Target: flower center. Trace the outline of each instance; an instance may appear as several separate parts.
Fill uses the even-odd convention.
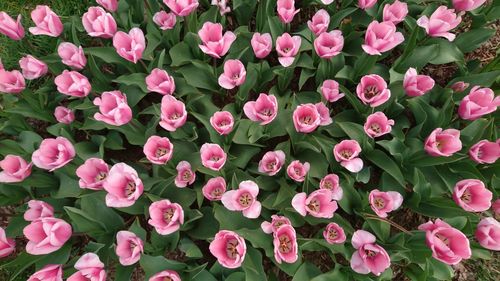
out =
[[[378,123],[374,123],[370,125],[370,129],[376,133],[381,133],[381,128],[379,124]]]
[[[320,204],[319,200],[315,199],[313,199],[307,206],[310,211],[315,212],[319,212],[320,210]]]
[[[301,119],[301,123],[303,123],[307,125],[311,124],[313,120],[312,120],[311,116],[306,116]]]
[[[173,281],[173,279],[169,277],[165,277],[164,276],[163,281]]]
[[[377,209],[381,209],[384,208],[385,204],[385,203],[384,199],[380,198],[375,198],[374,203],[374,204]]]
[[[365,252],[368,257],[372,257],[376,255],[377,254],[373,251],[369,250],[365,250]]]
[[[239,198],[238,199],[239,204],[244,207],[246,207],[250,206],[253,201],[253,198],[250,193],[246,192],[242,194],[241,194]]]
[[[279,250],[282,253],[289,253],[292,249],[292,242],[288,236],[287,235],[283,235],[279,237],[279,243],[280,241]]]
[[[239,79],[240,78],[239,74],[233,74],[232,79],[235,80]]]
[[[340,153],[343,158],[349,159],[353,154],[354,153],[350,150],[342,150]]]
[[[175,112],[171,114],[170,117],[171,120],[176,120],[180,118],[181,118],[181,114],[180,114],[176,112]]]
[[[210,159],[211,161],[216,162],[220,160],[220,157],[215,155],[212,155]]]
[[[232,239],[228,241],[226,245],[226,253],[229,258],[234,259],[237,257],[238,253],[237,246],[238,246],[238,242],[236,239]]]
[[[292,50],[290,49],[292,48],[287,47],[285,48],[283,48],[283,52],[287,53]]]
[[[327,180],[324,184],[324,188],[329,189],[333,189],[333,185],[332,182],[328,181]]]
[[[330,229],[328,232],[328,238],[332,240],[336,239],[338,237],[338,233],[336,229]]]
[[[136,190],[136,186],[135,182],[131,181],[129,181],[126,186],[125,188],[125,192],[127,197],[131,196]]]
[[[265,109],[264,109],[259,113],[265,116],[271,116],[273,112],[271,109],[267,108]]]
[[[170,207],[166,209],[163,215],[164,220],[166,223],[170,223],[171,222],[173,217],[175,213],[175,210],[172,208]]]
[[[220,198],[222,194],[222,190],[219,188],[214,188],[216,189],[212,190],[211,195],[216,198]]]
[[[182,177],[184,181],[188,181],[190,180],[192,176],[191,172],[187,170],[186,172],[185,170],[182,176]]]
[[[449,238],[444,236],[440,234],[438,234],[434,235],[440,240],[447,246],[449,246],[450,243]]]
[[[462,196],[460,197],[462,201],[466,203],[470,203],[471,201],[471,196],[472,196],[469,190],[467,190],[469,189],[465,190]]]
[[[379,89],[375,86],[369,86],[365,89],[364,93],[365,97],[369,99],[373,98],[374,97],[380,93]]]
[[[100,181],[104,180],[107,176],[107,173],[100,171],[102,172],[99,172],[95,178],[95,179],[97,182]]]
[[[168,150],[167,148],[161,147],[157,149],[155,153],[155,156],[158,157],[158,158],[163,156],[167,154]]]
[[[273,161],[274,162],[271,162],[267,164],[267,168],[270,170],[274,170],[276,166],[277,163]]]

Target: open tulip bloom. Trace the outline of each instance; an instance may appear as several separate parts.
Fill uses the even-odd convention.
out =
[[[407,0],[202,0],[98,0],[0,1],[0,280],[73,281],[300,280],[463,280],[482,280],[496,273],[493,251],[500,252],[500,116],[498,33],[498,1],[474,0],[427,1]]]

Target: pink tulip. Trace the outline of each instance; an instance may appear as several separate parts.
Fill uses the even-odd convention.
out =
[[[150,162],[154,164],[161,165],[165,164],[172,158],[174,146],[167,137],[152,136],[149,137],[144,146],[143,151],[146,157]]]
[[[336,160],[338,162],[345,168],[351,172],[358,173],[363,167],[363,161],[358,157],[362,150],[359,144],[356,140],[344,140],[334,146],[333,153]]]
[[[119,126],[126,124],[132,119],[132,110],[128,104],[126,95],[119,91],[111,91],[109,92],[103,92],[100,97],[95,98],[93,102],[95,106],[99,106],[99,112],[94,114],[94,119],[101,121],[110,125]]]
[[[80,97],[80,98],[85,97],[90,93],[92,87],[87,78],[83,75],[75,71],[64,70],[63,73],[57,76],[54,81],[57,87],[57,90],[61,93],[69,96]]]
[[[418,75],[416,69],[412,68],[409,68],[404,76],[403,86],[406,93],[409,97],[421,96],[432,90],[436,82],[430,76],[424,75]]]
[[[494,218],[489,217],[487,218],[483,218],[479,223],[476,230],[475,235],[476,239],[477,239],[481,246],[487,249],[495,251],[500,251],[500,223]]]
[[[283,225],[276,230],[273,234],[274,257],[277,263],[280,264],[283,262],[288,263],[295,263],[298,258],[298,247],[295,229],[289,224]]]
[[[46,265],[41,269],[34,273],[29,277],[27,281],[63,281],[63,273],[62,268],[63,266],[59,264],[49,264],[47,265]]]
[[[377,3],[377,0],[358,0],[358,7],[364,10],[370,9],[372,7]]]
[[[222,196],[226,191],[226,182],[224,178],[222,177],[215,177],[217,178],[212,178],[203,186],[202,191],[204,197],[210,201],[217,201],[221,200]]]
[[[205,22],[202,27],[198,32],[198,34],[202,42],[202,44],[198,46],[204,53],[215,58],[220,58],[226,54],[230,48],[232,44],[236,39],[236,35],[230,31],[226,31],[223,36],[223,26],[219,23]]]
[[[109,174],[109,167],[104,160],[97,158],[89,158],[80,166],[76,169],[76,174],[79,178],[79,186],[84,189],[99,190],[103,189],[104,182]]]
[[[216,257],[219,263],[224,267],[232,269],[237,268],[241,266],[245,258],[246,252],[246,244],[244,239],[236,233],[232,231],[226,230],[220,230],[215,236],[213,241],[210,244],[209,249],[212,255]]]
[[[183,102],[170,95],[166,95],[162,98],[161,107],[161,117],[160,126],[168,131],[173,132],[178,128],[182,127],[185,123],[187,119],[187,112],[185,106]]]
[[[106,281],[106,272],[104,269],[104,265],[96,254],[92,253],[86,253],[80,257],[74,266],[78,271],[76,272],[67,279],[67,281]]]
[[[375,189],[370,192],[369,197],[369,201],[371,208],[379,217],[386,218],[388,213],[393,211],[399,208],[403,202],[403,198],[401,194],[397,192],[392,191],[386,192],[379,191],[378,189]]]
[[[48,66],[42,61],[41,61],[30,55],[28,55],[20,59],[19,63],[21,70],[22,68],[22,73],[25,79],[31,80],[39,78],[45,75],[48,71]]]
[[[261,211],[261,203],[257,199],[259,192],[259,187],[255,182],[247,180],[240,183],[237,190],[229,190],[223,194],[221,200],[223,204],[228,210],[233,211],[241,211],[244,216],[251,219],[259,218]]]
[[[74,112],[70,109],[66,107],[62,106],[57,106],[59,107],[56,107],[54,112],[54,116],[59,123],[67,124],[71,124],[75,119],[75,117]]]
[[[154,202],[149,206],[149,211],[150,218],[147,223],[154,227],[157,232],[161,235],[168,235],[172,233],[177,231],[184,222],[184,212],[180,204],[175,203],[171,203],[168,199],[158,201]]]
[[[482,140],[472,146],[469,151],[469,155],[472,160],[480,164],[486,164],[484,163],[492,164],[496,162],[500,157],[500,142],[491,142],[487,140]]]
[[[120,208],[133,206],[142,194],[144,189],[142,180],[140,179],[136,170],[124,163],[117,163],[111,169],[103,184],[103,188],[108,192],[106,196],[106,206],[111,207]]]
[[[334,174],[329,174],[327,175],[321,179],[320,184],[320,189],[323,189],[331,191],[332,196],[332,200],[333,199],[337,201],[341,200],[343,196],[343,190],[340,184],[338,175]]]
[[[427,34],[432,37],[443,37],[451,41],[455,40],[456,35],[449,32],[451,30],[455,28],[460,24],[461,20],[461,16],[457,16],[457,15],[453,9],[449,9],[445,6],[439,6],[429,18],[425,15],[421,17],[417,20],[417,25],[425,29]]]
[[[364,125],[364,130],[367,135],[372,138],[378,137],[386,134],[390,133],[394,124],[394,120],[388,119],[386,115],[382,112],[375,112],[367,117],[367,119]]]
[[[338,207],[337,202],[332,199],[331,191],[324,189],[314,190],[308,197],[305,192],[299,193],[294,196],[291,203],[293,207],[300,215],[304,217],[308,214],[314,217],[321,218],[332,218],[334,214]]]
[[[454,0],[452,1],[454,9],[460,12],[461,11],[471,11],[476,9],[482,5],[487,1],[485,0]]]
[[[211,3],[211,5],[217,6],[219,10],[221,16],[223,16],[231,11],[231,9],[228,5],[229,0],[212,0]]]
[[[251,40],[251,45],[253,49],[254,53],[256,57],[261,59],[267,57],[270,53],[272,49],[272,38],[270,34],[268,33],[261,34],[259,33],[254,33]]]
[[[234,123],[234,118],[230,112],[226,111],[219,111],[214,113],[210,119],[210,123],[215,130],[221,135],[226,135],[230,133],[233,129]]]
[[[463,81],[458,81],[456,82],[449,87],[456,93],[459,92],[462,92],[466,90],[470,85],[470,84]]]
[[[448,157],[461,150],[462,148],[462,144],[460,140],[460,131],[454,129],[450,129],[444,130],[441,128],[436,128],[428,137],[425,142],[424,148],[427,153],[432,156],[441,156]]]
[[[43,5],[37,5],[35,9],[31,13],[31,17],[36,26],[37,27],[30,27],[29,30],[32,34],[37,35],[45,35],[53,37],[58,37],[63,31],[63,25],[60,19],[57,14],[52,11],[49,6]]]
[[[6,155],[4,159],[0,161],[0,169],[2,170],[0,173],[0,183],[12,183],[21,182],[28,177],[29,177],[31,173],[32,163],[27,163],[22,157],[15,155]]]
[[[300,9],[295,10],[295,1],[293,0],[277,0],[277,12],[280,20],[284,23],[291,23],[294,17],[300,10]]]
[[[370,55],[379,55],[392,49],[404,41],[404,37],[401,32],[397,32],[396,27],[394,23],[390,21],[386,21],[382,22],[372,21],[368,26],[367,30],[365,34],[365,41],[362,47],[365,52]]]
[[[169,75],[167,71],[157,68],[155,68],[145,79],[147,87],[149,91],[158,93],[164,95],[172,95],[175,91],[176,88],[174,78]]]
[[[391,95],[391,91],[388,89],[387,84],[382,77],[376,74],[370,74],[362,77],[360,83],[358,84],[356,89],[357,95],[362,102],[371,106],[371,107],[375,107],[379,106],[388,101]]]
[[[55,138],[48,138],[43,140],[40,145],[38,150],[34,151],[32,155],[32,161],[35,166],[41,169],[52,171],[60,168],[64,166],[68,163],[72,161],[76,154],[73,146],[71,142],[67,139],[63,137],[59,137]]]
[[[149,281],[181,281],[181,279],[179,275],[175,271],[171,270],[165,270],[158,273],[157,273],[149,278]]]
[[[118,0],[96,0],[97,3],[102,6],[107,10],[111,12],[115,12],[118,8]]]
[[[334,244],[341,244],[345,242],[346,240],[346,236],[344,231],[342,227],[340,227],[337,223],[333,223],[333,222],[328,224],[323,232],[323,236],[327,242],[328,243],[333,245]]]
[[[198,0],[181,0],[183,1],[175,0],[163,0],[166,6],[167,5],[170,10],[178,16],[184,17],[189,15],[190,14],[194,11],[195,11],[198,6],[199,5]]]
[[[142,58],[143,52],[146,47],[146,42],[143,31],[139,28],[132,28],[128,34],[124,32],[120,31],[116,32],[113,38],[113,45],[120,56],[125,59],[131,62],[136,63]]]
[[[32,222],[23,229],[23,233],[28,241],[26,245],[26,252],[32,255],[43,255],[52,253],[58,250],[68,241],[72,234],[72,229],[70,224],[60,219],[52,217],[42,217]]]
[[[224,71],[219,77],[218,82],[221,87],[227,89],[232,89],[243,84],[246,78],[246,71],[244,66],[241,61],[237,59],[233,60],[229,59],[224,64]]]
[[[277,37],[276,44],[276,50],[278,54],[278,59],[280,63],[283,67],[287,67],[293,64],[295,57],[298,53],[301,45],[301,36],[291,36],[287,32]]]
[[[112,38],[117,31],[117,24],[115,20],[111,14],[106,12],[103,8],[99,7],[90,7],[87,12],[83,14],[82,19],[82,23],[88,35],[92,37],[108,38]]]
[[[116,255],[118,256],[120,264],[125,266],[129,266],[134,264],[140,260],[141,255],[144,251],[144,245],[142,239],[132,232],[128,231],[119,231],[116,236]]]
[[[287,217],[275,215],[271,215],[271,222],[266,221],[262,222],[261,227],[261,228],[266,234],[270,234],[274,233],[281,227],[285,225],[291,225],[291,222]]]
[[[160,11],[160,12],[155,13],[153,17],[153,22],[159,26],[161,30],[168,30],[173,29],[176,23],[176,16],[173,12],[168,13],[164,11]]]
[[[334,80],[325,80],[320,88],[323,98],[329,102],[334,102],[345,96],[345,94],[341,93],[340,92],[339,87],[339,83]]]
[[[297,106],[293,113],[293,120],[294,126],[297,132],[304,133],[310,133],[314,131],[321,123],[321,116],[317,109],[317,107],[313,104],[309,103],[307,104],[303,104]]]
[[[436,259],[448,265],[454,265],[459,263],[463,259],[469,259],[471,256],[471,250],[469,241],[465,235],[460,231],[452,227],[448,224],[440,219],[436,219],[435,222],[430,221],[419,226],[418,229],[426,232],[426,244],[432,251],[432,256]]]
[[[453,191],[453,199],[455,203],[465,210],[469,212],[482,212],[490,209],[493,196],[492,192],[488,190],[483,182],[479,180],[475,179],[466,179],[458,182],[456,184]]]
[[[280,150],[275,150],[277,151],[270,151],[265,153],[262,158],[259,162],[258,170],[260,173],[264,173],[268,175],[269,176],[273,176],[277,174],[281,169],[285,161],[285,154],[284,152]]]
[[[334,2],[336,0],[321,0],[321,1],[324,5],[328,5]]]
[[[202,165],[205,167],[215,171],[219,171],[224,165],[226,161],[227,156],[223,149],[217,144],[210,143],[206,143],[202,145],[200,150]]]
[[[344,45],[344,39],[340,30],[333,30],[333,31],[321,33],[314,41],[314,47],[316,54],[320,57],[325,59],[329,59],[340,54]]]
[[[255,122],[260,122],[260,125],[266,125],[272,122],[276,118],[278,111],[278,103],[276,97],[273,95],[269,95],[261,93],[256,101],[250,101],[245,104],[243,108],[245,115],[251,120]]]
[[[330,115],[330,111],[328,107],[322,102],[318,102],[320,103],[316,103],[315,106],[320,116],[320,126],[326,126],[331,124],[332,122],[333,124],[333,120]]]
[[[1,226],[0,229],[0,258],[3,258],[8,256],[14,252],[16,251],[15,243],[14,239],[13,239],[6,237],[6,235],[5,231]]]
[[[177,187],[182,188],[187,186],[193,184],[196,178],[196,174],[195,173],[192,169],[190,163],[186,161],[180,161],[176,167],[177,173],[177,175],[174,182]]]
[[[294,160],[288,165],[287,169],[287,173],[290,178],[297,182],[302,182],[304,181],[306,176],[310,169],[310,165],[308,162],[302,163],[298,160]]]
[[[20,15],[17,16],[17,21],[12,18],[6,13],[2,11],[1,13],[0,11],[0,33],[5,35],[14,40],[18,41],[24,38],[25,34],[25,32],[21,22],[22,16]]]
[[[351,242],[353,246],[356,250],[353,254],[350,261],[351,267],[356,273],[365,274],[372,273],[377,276],[380,276],[386,269],[390,267],[390,257],[384,248],[375,243],[377,238],[372,234],[363,230],[357,230],[353,235]]]
[[[37,220],[41,218],[49,217],[53,217],[54,215],[54,208],[49,204],[43,201],[35,200],[32,200],[28,201],[28,208],[25,212],[23,216],[24,220],[32,222]]]
[[[317,36],[324,32],[326,32],[328,28],[330,21],[330,17],[329,13],[325,10],[323,9],[319,9],[315,14],[312,18],[312,19],[307,22],[307,24],[312,33]]]
[[[464,97],[460,104],[458,109],[458,113],[462,119],[469,120],[474,120],[479,118],[487,114],[494,112],[500,104],[500,96],[495,97],[494,91],[489,88],[481,88],[478,86],[474,86],[470,91],[468,95]]]
[[[390,21],[394,23],[395,25],[403,21],[405,21],[404,20],[408,13],[408,7],[407,3],[401,2],[399,0],[395,0],[392,4],[386,4],[383,9],[383,21]]]
[[[4,69],[0,69],[0,92],[13,94],[17,94],[23,91],[26,87],[25,80],[23,76],[19,71],[15,70],[11,71],[7,71]]]

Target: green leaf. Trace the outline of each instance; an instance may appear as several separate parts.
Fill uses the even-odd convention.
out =
[[[142,254],[141,256],[140,263],[141,268],[145,271],[146,275],[146,279],[159,272],[164,270],[168,270],[181,271],[186,268],[186,265],[177,261],[169,260],[162,256],[153,256]]]
[[[92,236],[99,235],[105,232],[106,228],[104,224],[100,221],[81,210],[70,206],[65,206],[64,209],[70,218],[74,228],[74,231],[80,232],[87,233]]]
[[[393,177],[401,186],[405,187],[405,179],[398,165],[386,154],[380,150],[376,149],[366,154],[366,158],[380,168],[385,171]]]
[[[292,281],[297,281],[310,280],[317,276],[321,274],[321,271],[313,264],[308,262],[304,262],[299,268],[295,274],[294,275]]]
[[[464,53],[470,52],[476,49],[483,43],[489,39],[489,38],[495,34],[495,30],[487,28],[476,28],[478,29],[473,29],[466,32],[460,33],[453,42],[460,50]]]
[[[190,63],[194,58],[193,54],[191,52],[189,45],[188,45],[184,42],[180,42],[170,49],[169,52],[170,56],[172,60],[171,66],[174,67],[182,66],[182,65]]]
[[[242,265],[242,267],[245,273],[246,280],[261,280],[266,281],[267,279],[263,266],[262,261],[262,256],[260,252],[252,247],[248,247],[245,259]]]
[[[143,73],[132,73],[134,74],[124,75],[120,76],[114,80],[112,81],[114,82],[129,86],[134,85],[139,87],[144,93],[148,93],[149,92],[147,88],[145,80],[147,74]]]

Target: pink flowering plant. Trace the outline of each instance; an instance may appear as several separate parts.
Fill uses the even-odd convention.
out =
[[[500,251],[500,125],[498,116],[500,75],[499,57],[482,62],[470,55],[496,33],[489,25],[498,18],[498,1],[471,0],[435,1],[399,0],[212,0],[87,0],[85,12],[78,15],[62,15],[47,5],[36,6],[29,19],[6,11],[0,11],[0,34],[15,44],[29,44],[32,38],[43,37],[52,42],[53,51],[42,55],[10,53],[20,62],[0,64],[0,263],[10,280],[176,280],[210,281],[215,280],[452,280],[457,265],[469,259],[490,259],[493,251]]]

